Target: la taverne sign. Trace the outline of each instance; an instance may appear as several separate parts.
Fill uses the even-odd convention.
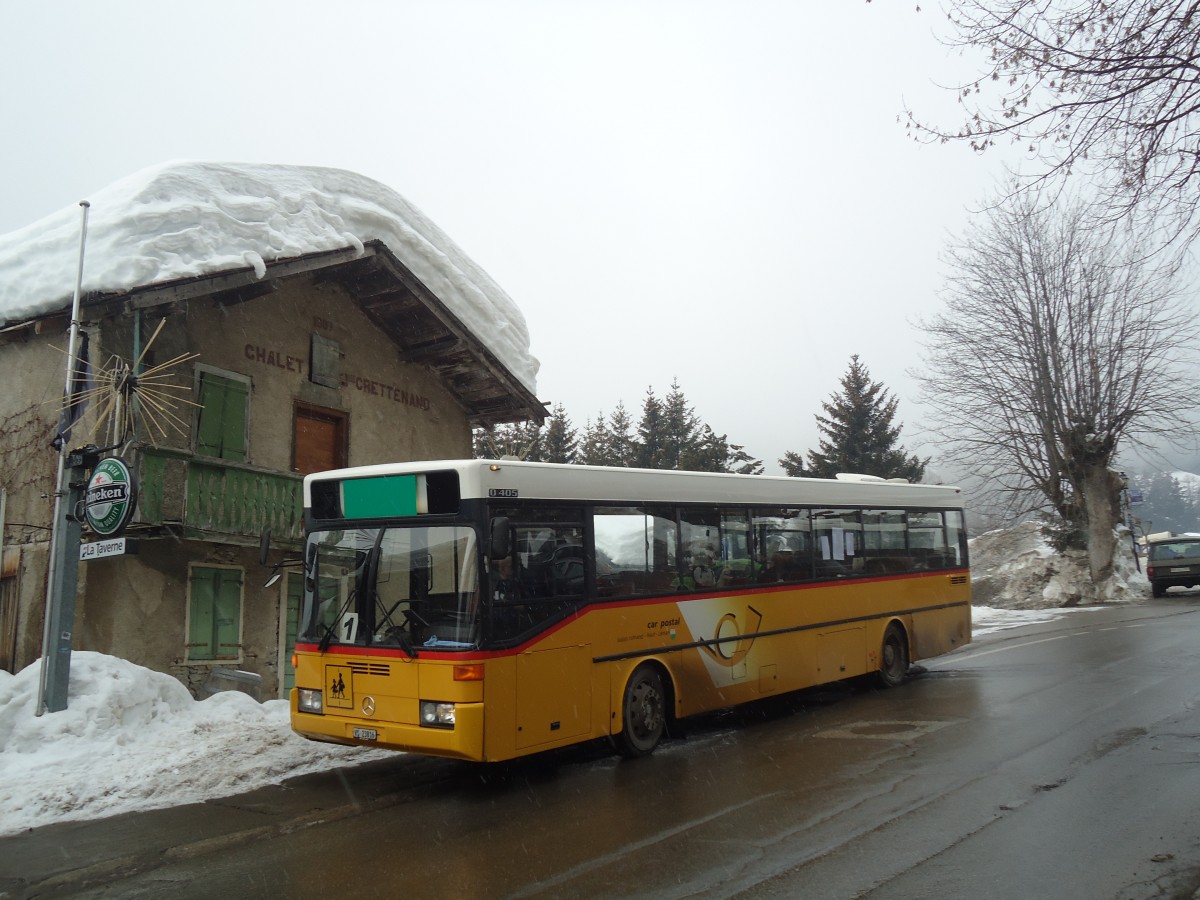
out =
[[[87,542],[80,545],[80,551],[79,555],[80,561],[85,561],[126,554],[127,548],[125,536],[111,539]]]

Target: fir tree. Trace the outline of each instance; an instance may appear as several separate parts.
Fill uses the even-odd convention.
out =
[[[691,471],[724,472],[728,471],[727,467],[730,450],[726,435],[716,435],[710,426],[706,424],[700,426],[693,439],[688,442],[688,446],[683,452],[676,468]]]
[[[745,452],[743,445],[731,444],[725,434],[719,435],[699,418],[689,404],[677,380],[673,380],[670,392],[664,402],[658,399],[652,387],[648,388],[640,421],[635,429],[623,402],[608,417],[602,410],[578,433],[561,402],[553,407],[544,429],[531,422],[489,426],[476,429],[473,435],[475,457],[480,458],[511,456],[525,460],[626,467],[762,474],[762,463]]]
[[[648,387],[643,404],[642,416],[637,428],[638,436],[635,449],[635,460],[638,467],[655,469],[663,467],[664,421],[662,404],[655,395],[652,387]]]
[[[1143,494],[1143,502],[1137,509],[1137,514],[1143,521],[1149,523],[1154,532],[1166,531],[1183,532],[1197,530],[1197,506],[1184,491],[1178,479],[1170,473],[1160,472],[1150,476]]]
[[[541,437],[541,461],[556,463],[573,463],[577,461],[577,451],[578,437],[571,421],[562,404],[558,403],[553,408],[544,432]]]
[[[745,450],[744,445],[728,444],[729,451],[725,471],[740,474],[762,475],[765,470],[761,459],[751,457]]]
[[[495,450],[496,442],[496,425],[489,424],[474,429],[472,433],[472,450],[473,458],[482,459],[496,458],[498,454]]]
[[[514,457],[522,460],[543,461],[541,427],[533,421],[486,426],[474,432],[474,451],[476,458],[497,459],[504,457]]]
[[[610,417],[607,431],[608,441],[606,465],[629,467],[636,465],[636,456],[637,452],[635,442],[632,436],[632,422],[622,402],[620,402]]]
[[[595,420],[587,420],[577,448],[576,462],[586,465],[609,465],[611,439],[606,423],[605,413],[601,410],[597,415]]]
[[[701,462],[705,467],[713,464],[710,459],[700,459],[705,455],[700,446],[702,436],[698,418],[687,402],[685,396],[676,379],[673,379],[669,393],[662,405],[661,451],[656,468],[669,469],[688,469],[700,471],[720,471],[712,468],[700,467]],[[709,447],[709,455],[717,451]]]
[[[830,478],[843,471],[920,482],[929,459],[907,454],[904,448],[895,446],[902,426],[892,424],[898,402],[879,382],[872,382],[867,368],[853,354],[848,370],[841,380],[841,392],[832,394],[829,401],[822,404],[825,414],[814,417],[822,434],[818,450],[809,450],[803,473],[813,477]],[[779,463],[789,475],[793,474],[799,455],[789,452]]]
[[[754,459],[745,452],[743,445],[731,444],[726,434],[718,435],[708,424],[702,424],[699,429],[690,449],[681,462],[679,468],[691,471],[746,474],[763,474],[763,467],[761,460]]]
[[[805,469],[804,464],[803,456],[793,451],[787,451],[782,459],[777,460],[788,477],[811,477]]]

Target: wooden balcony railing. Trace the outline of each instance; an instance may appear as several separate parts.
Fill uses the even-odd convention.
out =
[[[228,538],[237,543],[256,541],[263,530],[269,527],[276,542],[300,541],[302,537],[302,477],[194,455],[185,451],[157,448],[143,448],[140,452],[139,487],[140,494],[135,524],[181,526],[185,536],[199,538]]]

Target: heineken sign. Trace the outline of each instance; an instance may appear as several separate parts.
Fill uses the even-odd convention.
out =
[[[135,477],[124,461],[117,457],[110,457],[101,461],[95,468],[87,487],[85,502],[85,513],[87,521],[92,530],[103,537],[119,534],[125,529],[135,513],[138,493]]]

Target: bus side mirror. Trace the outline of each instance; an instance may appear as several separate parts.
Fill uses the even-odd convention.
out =
[[[491,559],[500,559],[509,556],[511,549],[511,540],[512,530],[509,518],[505,517],[496,517],[491,520],[490,550],[489,555]]]

